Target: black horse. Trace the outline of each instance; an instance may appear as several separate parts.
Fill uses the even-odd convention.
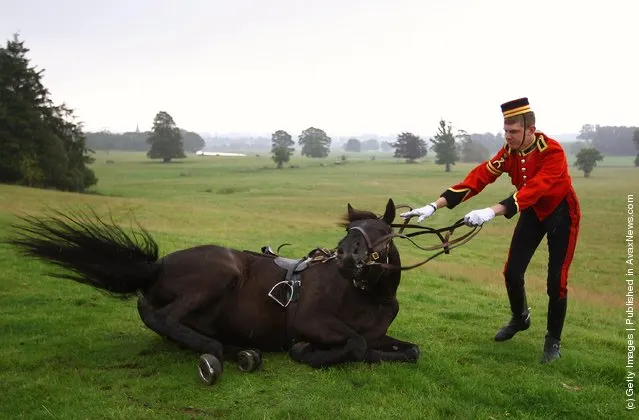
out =
[[[288,351],[293,360],[318,368],[345,362],[416,362],[420,354],[417,345],[390,337],[386,332],[400,310],[396,295],[401,275],[399,253],[393,242],[392,223],[395,217],[395,204],[389,198],[382,218],[369,211],[356,210],[348,203],[347,214],[340,224],[347,229],[335,250],[316,249],[302,259],[287,259],[265,250],[261,252],[243,251],[216,245],[203,245],[170,253],[160,258],[157,244],[147,231],[140,227],[129,234],[112,221],[106,222],[94,213],[75,212],[68,214],[58,212],[46,218],[27,216],[15,228],[19,235],[9,241],[23,253],[66,268],[63,274],[51,274],[86,284],[122,298],[138,295],[138,312],[146,326],[160,335],[200,354],[200,374],[203,381],[213,383],[222,371],[224,358],[238,361],[242,370],[252,370],[261,364],[261,351]]]

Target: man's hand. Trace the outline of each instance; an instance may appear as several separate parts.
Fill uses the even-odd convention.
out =
[[[478,210],[474,210],[468,213],[464,218],[464,222],[469,226],[480,226],[485,223],[491,220],[495,217],[495,212],[492,208],[488,207],[483,209]]]
[[[404,219],[415,216],[419,216],[417,220],[418,223],[422,222],[425,218],[429,217],[434,214],[437,209],[436,204],[432,203],[423,207],[411,210],[411,211],[400,214],[400,217],[404,218]]]

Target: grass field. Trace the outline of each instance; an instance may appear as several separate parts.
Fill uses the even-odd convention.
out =
[[[562,359],[550,365],[539,364],[546,324],[545,272],[547,260],[544,242],[529,266],[526,282],[534,320],[529,330],[504,343],[493,342],[493,334],[510,316],[501,272],[515,221],[498,218],[488,224],[473,241],[417,269],[405,272],[398,294],[401,310],[389,333],[395,337],[418,343],[423,354],[417,364],[347,365],[319,371],[294,363],[284,354],[266,354],[262,370],[247,375],[228,362],[219,382],[211,388],[200,384],[196,369],[197,354],[180,349],[143,327],[133,301],[114,300],[88,287],[44,276],[51,267],[20,257],[6,245],[0,245],[0,418],[51,419],[176,419],[180,418],[299,419],[481,418],[486,419],[632,418],[625,406],[626,372],[625,298],[627,195],[636,194],[639,169],[632,167],[632,159],[614,158],[609,166],[596,168],[588,180],[573,170],[574,184],[581,201],[583,216],[579,243],[570,274],[568,311],[562,344]],[[136,219],[154,235],[164,253],[208,242],[257,251],[263,245],[293,244],[282,252],[296,258],[317,246],[333,247],[344,233],[336,224],[348,204],[381,213],[389,197],[397,204],[420,206],[435,199],[445,188],[461,179],[472,166],[458,163],[450,173],[431,163],[408,165],[389,158],[349,158],[345,164],[335,164],[335,157],[321,160],[296,158],[291,163],[300,167],[276,170],[269,157],[193,157],[169,164],[148,161],[143,154],[98,152],[93,167],[100,181],[91,194],[76,194],[0,185],[0,237],[5,237],[16,214],[42,212],[46,207],[69,208],[89,205],[128,227]],[[475,208],[483,208],[507,196],[513,189],[505,175],[477,197],[452,211],[440,210],[430,221],[435,228],[449,224]],[[397,242],[405,264],[425,257],[408,243]]]

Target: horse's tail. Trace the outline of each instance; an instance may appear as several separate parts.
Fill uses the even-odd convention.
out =
[[[54,211],[54,215],[46,218],[31,216],[18,217],[24,224],[13,224],[17,236],[7,242],[16,246],[23,255],[38,258],[66,269],[64,273],[50,273],[52,277],[65,278],[97,288],[123,298],[131,296],[139,289],[144,290],[154,283],[161,269],[158,263],[158,246],[149,233],[138,225],[138,230],[128,234],[111,219],[110,223],[104,221],[92,211],[92,216],[84,212],[72,212],[65,214],[59,211]]]

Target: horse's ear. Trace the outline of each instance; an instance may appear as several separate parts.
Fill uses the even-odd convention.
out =
[[[353,220],[353,216],[355,212],[354,208],[352,207],[350,203],[348,203],[347,206],[348,216],[348,220],[351,221]]]
[[[395,219],[396,211],[394,203],[392,199],[389,199],[387,203],[386,209],[384,214],[382,218],[387,224],[391,225],[394,219]]]

